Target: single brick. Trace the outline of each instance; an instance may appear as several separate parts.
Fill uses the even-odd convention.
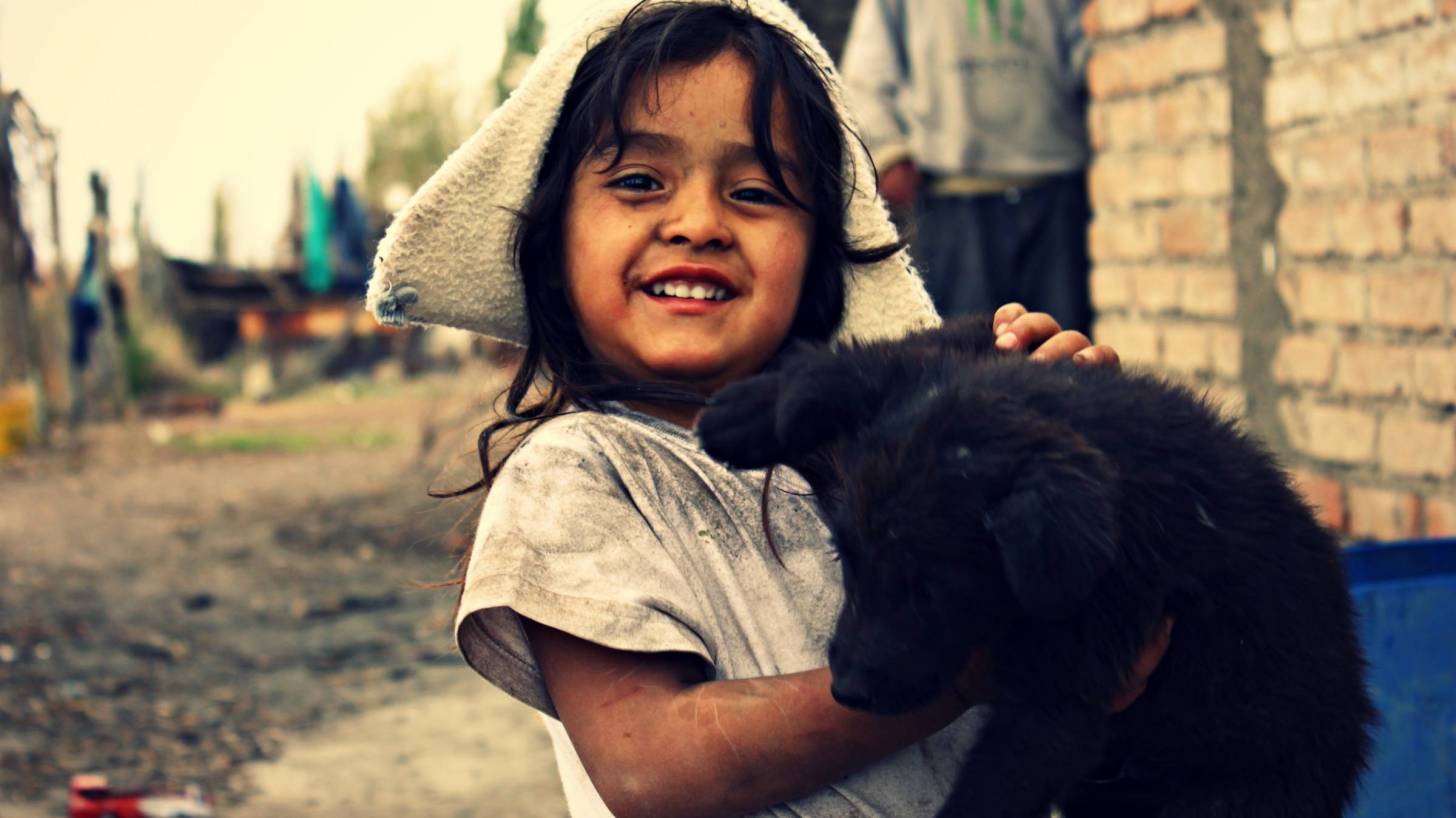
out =
[[[1155,137],[1164,144],[1202,137],[1227,135],[1231,126],[1230,115],[1230,100],[1228,87],[1221,77],[1208,77],[1184,83],[1155,95],[1153,104],[1155,108]]]
[[[1403,254],[1407,219],[1404,201],[1396,199],[1374,201],[1363,199],[1345,199],[1335,204],[1332,221],[1335,249],[1341,254],[1363,259],[1380,256],[1393,257]]]
[[[1290,11],[1290,22],[1294,40],[1302,49],[1313,49],[1349,41],[1356,36],[1354,4],[1353,0],[1301,0],[1292,4]]]
[[[1094,99],[1102,99],[1124,93],[1128,84],[1127,65],[1121,50],[1113,46],[1106,46],[1095,44],[1085,69],[1088,91]]]
[[[1290,306],[1297,320],[1307,322],[1325,322],[1343,325],[1362,324],[1366,318],[1368,299],[1368,285],[1364,273],[1305,267],[1292,276],[1294,301]]]
[[[1291,255],[1301,258],[1316,258],[1328,255],[1334,248],[1331,207],[1323,201],[1286,203],[1278,217],[1278,235],[1284,247]]]
[[[1409,73],[1410,92],[1411,98],[1437,100],[1456,95],[1456,28],[1447,27],[1423,44],[1414,48],[1410,64],[1420,68]],[[1456,7],[1456,0],[1446,0],[1451,6]]]
[[[1448,292],[1445,273],[1436,271],[1392,271],[1373,273],[1369,276],[1371,321],[1383,326],[1420,330],[1435,329],[1444,326],[1447,319]]]
[[[1097,343],[1110,345],[1117,351],[1121,359],[1129,363],[1155,364],[1160,353],[1159,332],[1156,326],[1148,323],[1109,318],[1099,316],[1095,321],[1093,337]]]
[[[1343,532],[1347,523],[1343,484],[1337,479],[1326,474],[1307,469],[1295,469],[1290,472],[1291,484],[1316,514],[1321,523],[1336,532]]]
[[[1161,364],[1164,369],[1181,374],[1195,374],[1210,371],[1212,367],[1211,352],[1212,337],[1207,326],[1194,324],[1169,324],[1164,327],[1162,334],[1163,346]]]
[[[1373,412],[1363,409],[1328,405],[1285,399],[1279,403],[1279,415],[1288,440],[1299,451],[1316,459],[1352,464],[1369,463],[1374,459],[1376,436],[1376,418]]]
[[[1169,19],[1187,16],[1197,9],[1200,0],[1152,0],[1152,6],[1151,11],[1153,16],[1158,18]]]
[[[1193,147],[1184,152],[1176,165],[1177,187],[1183,197],[1206,198],[1228,196],[1232,186],[1231,151],[1227,144],[1218,144]]]
[[[1452,490],[1448,490],[1446,494],[1437,496],[1428,496],[1423,499],[1424,534],[1428,537],[1456,537],[1456,500],[1450,496]],[[1450,0],[1451,7],[1456,11],[1456,0]]]
[[[1276,149],[1286,167],[1281,168],[1281,174],[1288,185],[1298,191],[1330,191],[1360,189],[1366,185],[1365,154],[1364,138],[1359,134],[1341,131],[1289,144],[1282,140],[1276,141]]]
[[[1360,35],[1367,36],[1411,25],[1431,19],[1436,12],[1434,0],[1356,0],[1354,7],[1356,29]]]
[[[1444,404],[1456,404],[1456,348],[1428,348],[1413,350],[1414,364],[1414,388],[1416,396],[1423,401]]]
[[[1407,539],[1419,535],[1420,506],[1419,497],[1412,492],[1365,486],[1350,485],[1348,490],[1349,526],[1350,533],[1356,536],[1387,540]]]
[[[1242,360],[1242,332],[1238,327],[1226,325],[1210,326],[1210,348],[1212,368],[1216,375],[1227,378],[1236,379],[1240,377]]]
[[[1111,144],[1110,117],[1107,107],[1110,103],[1097,100],[1093,100],[1088,109],[1087,119],[1089,144],[1095,153],[1099,153],[1109,148]]]
[[[1098,25],[1103,32],[1116,33],[1140,28],[1148,22],[1152,14],[1151,0],[1098,0]]]
[[[1290,21],[1283,4],[1269,4],[1255,11],[1255,19],[1262,51],[1271,57],[1281,57],[1293,48],[1293,35]]]
[[[1174,64],[1170,54],[1171,45],[1168,39],[1160,37],[1131,42],[1096,43],[1086,70],[1089,92],[1096,98],[1109,98],[1143,91],[1170,83],[1174,77]]]
[[[1081,10],[1080,17],[1083,33],[1090,40],[1094,40],[1102,34],[1100,19],[1100,5],[1098,0],[1088,0]]]
[[[1157,252],[1159,238],[1158,228],[1154,218],[1143,211],[1134,210],[1115,214],[1102,214],[1095,218],[1090,227],[1090,249],[1093,259],[1098,262],[1119,260],[1134,261],[1150,258]]]
[[[1446,174],[1442,156],[1442,133],[1439,127],[1429,124],[1398,128],[1369,134],[1370,177],[1374,183],[1402,187],[1414,183],[1439,178]]]
[[[1265,111],[1266,124],[1271,128],[1279,128],[1301,121],[1322,118],[1330,107],[1328,80],[1318,67],[1306,65],[1296,68],[1283,68],[1277,65],[1267,80]]]
[[[1330,383],[1334,370],[1335,346],[1330,340],[1310,335],[1289,335],[1281,338],[1272,366],[1272,373],[1277,383],[1324,387]]]
[[[1213,258],[1226,254],[1228,247],[1228,217],[1226,209],[1188,206],[1170,207],[1162,213],[1159,220],[1160,244],[1163,253],[1173,258]]]
[[[1448,196],[1417,199],[1410,203],[1410,223],[1408,237],[1410,248],[1413,252],[1427,254],[1445,253],[1456,254],[1456,194]]]
[[[1122,208],[1131,203],[1130,189],[1131,185],[1130,162],[1125,153],[1101,153],[1096,155],[1089,169],[1088,184],[1089,194],[1094,211],[1110,208]]]
[[[1177,309],[1181,301],[1182,279],[1181,271],[1175,268],[1163,267],[1153,267],[1136,270],[1133,274],[1134,301],[1141,310],[1152,313],[1172,312]]]
[[[1390,396],[1410,395],[1413,390],[1414,364],[1412,351],[1409,347],[1391,346],[1361,342],[1347,342],[1339,346],[1336,359],[1335,386],[1339,392],[1360,396]]]
[[[1146,95],[1140,95],[1107,101],[1100,106],[1105,112],[1105,135],[1107,147],[1116,149],[1136,147],[1149,143],[1154,140],[1157,117],[1155,105],[1152,98]]]
[[[1233,270],[1225,268],[1196,268],[1185,271],[1183,278],[1182,310],[1191,315],[1210,317],[1230,318],[1235,315],[1238,301],[1237,278]]]
[[[1220,23],[1206,23],[1177,29],[1164,40],[1167,46],[1165,54],[1149,56],[1161,56],[1167,59],[1173,76],[1185,76],[1213,72],[1222,70],[1226,61],[1226,32]]]
[[[1178,158],[1166,153],[1149,151],[1133,155],[1129,170],[1130,178],[1128,182],[1129,192],[1134,201],[1144,203],[1166,201],[1175,198],[1179,192]]]
[[[1422,415],[1400,412],[1390,412],[1381,419],[1379,438],[1379,460],[1382,471],[1401,476],[1445,478],[1456,472],[1456,416],[1434,421]]]
[[[1100,312],[1124,309],[1132,304],[1132,271],[1128,268],[1110,265],[1100,264],[1093,268],[1090,278],[1090,291],[1093,307]]]
[[[1343,116],[1367,109],[1408,104],[1406,88],[1406,59],[1404,38],[1388,38],[1375,41],[1354,54],[1343,51],[1328,63],[1328,95],[1329,108],[1321,116],[1332,114]]]

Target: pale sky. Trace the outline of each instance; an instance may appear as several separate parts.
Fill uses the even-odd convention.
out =
[[[233,256],[266,263],[286,219],[291,169],[306,162],[327,182],[341,168],[357,183],[362,171],[366,111],[378,109],[414,67],[424,64],[448,65],[464,100],[472,103],[496,71],[518,0],[389,0],[0,0],[0,85],[21,91],[45,124],[59,132],[61,223],[66,261],[72,268],[78,263],[91,204],[86,178],[92,169],[102,170],[110,183],[114,246],[120,262],[131,256],[131,215],[139,179],[144,180],[144,210],[154,238],[171,254],[207,259],[211,252],[212,195],[221,183],[231,198]],[[541,0],[547,39],[570,26],[594,0]]]

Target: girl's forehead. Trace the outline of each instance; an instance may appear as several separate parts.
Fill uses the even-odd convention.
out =
[[[673,141],[723,141],[752,147],[754,127],[752,99],[755,71],[747,59],[730,49],[701,64],[664,66],[652,77],[638,79],[625,97],[620,117],[624,147],[633,145],[647,149],[673,148]],[[776,152],[792,151],[794,141],[789,130],[785,96],[781,88],[774,88],[771,128]],[[608,130],[603,135],[611,142],[614,135]]]

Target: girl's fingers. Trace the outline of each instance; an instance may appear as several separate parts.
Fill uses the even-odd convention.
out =
[[[996,341],[996,347],[1003,352],[1034,350],[1061,332],[1061,328],[1057,321],[1048,314],[1037,312],[1022,314],[1004,326]]]
[[[1071,359],[1077,354],[1091,347],[1091,342],[1084,334],[1078,331],[1071,330],[1058,332],[1038,347],[1030,356],[1032,360],[1040,362],[1050,362]]]
[[[998,307],[993,316],[993,333],[999,336],[1006,326],[1027,313],[1023,305],[1014,302]]]
[[[1077,365],[1098,366],[1109,366],[1115,369],[1120,367],[1120,358],[1117,352],[1109,345],[1095,345],[1073,354],[1072,359]]]

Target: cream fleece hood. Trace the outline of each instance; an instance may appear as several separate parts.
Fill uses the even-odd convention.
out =
[[[517,212],[524,210],[533,191],[542,156],[580,60],[605,30],[615,27],[640,0],[602,0],[573,32],[542,49],[516,91],[456,150],[398,213],[378,247],[365,305],[383,325],[434,324],[464,329],[523,346],[529,337],[521,276],[511,247]],[[845,270],[848,277],[846,314],[835,341],[895,337],[940,321],[905,251],[883,261]],[[874,190],[871,164],[851,136],[845,158],[848,205],[845,229],[857,244],[871,246],[893,242],[897,235],[885,205]],[[691,0],[735,5],[797,38],[828,76],[828,91],[843,121],[853,127],[837,72],[820,42],[781,0]],[[683,0],[644,0],[647,5]]]

